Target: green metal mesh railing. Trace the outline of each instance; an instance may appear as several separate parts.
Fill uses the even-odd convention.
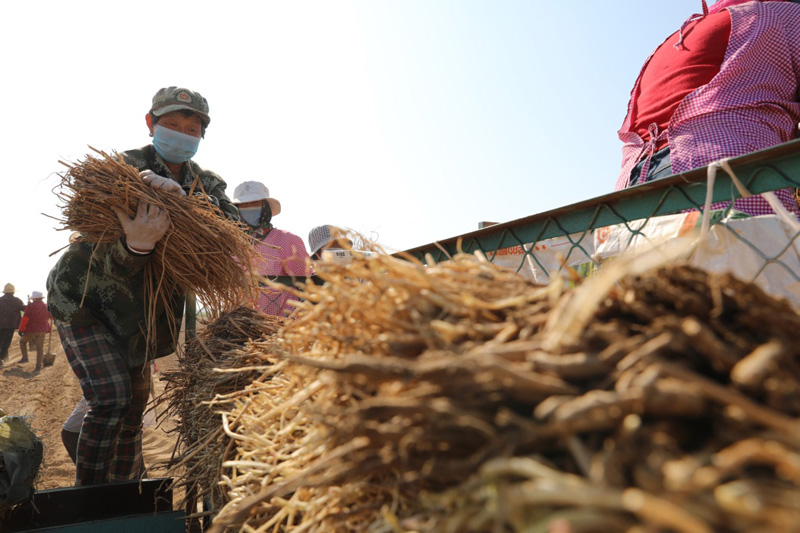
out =
[[[441,240],[405,251],[425,263],[444,261],[458,252],[470,253],[481,251],[490,261],[514,270],[538,282],[545,282],[564,274],[567,266],[585,273],[598,267],[604,259],[674,237],[697,235],[701,214],[695,209],[703,207],[707,192],[707,167],[691,171],[550,211],[503,223],[462,235]],[[739,194],[730,176],[719,170],[713,188],[713,202],[727,202],[728,210],[714,212],[710,246],[700,260],[718,270],[728,266],[739,276],[777,290],[800,305],[800,227],[783,222],[776,216],[745,218],[735,215],[730,208]],[[744,187],[753,194],[800,186],[800,140],[729,160],[730,166]]]

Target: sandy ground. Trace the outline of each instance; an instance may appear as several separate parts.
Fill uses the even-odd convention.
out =
[[[50,351],[56,354],[55,364],[34,374],[36,351],[29,349],[30,363],[20,363],[19,337],[15,334],[9,353],[9,358],[0,369],[0,407],[8,414],[29,416],[33,430],[44,445],[44,458],[36,489],[41,490],[74,486],[75,468],[61,441],[61,429],[64,422],[69,416],[82,395],[78,382],[69,365],[55,330],[50,341]],[[174,421],[168,419],[157,421],[155,416],[151,413],[146,416],[143,441],[143,449],[149,477],[163,477],[166,473],[165,466],[158,466],[169,459],[175,446],[175,436],[166,434],[166,430],[174,427]],[[163,383],[159,379],[159,372],[177,367],[176,359],[174,355],[156,360],[158,371],[155,375],[155,395],[163,392]],[[45,354],[49,343],[45,340]]]

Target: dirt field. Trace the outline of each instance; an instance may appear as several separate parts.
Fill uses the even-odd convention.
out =
[[[9,358],[0,369],[0,407],[8,414],[29,416],[33,430],[44,443],[44,458],[36,489],[43,490],[74,485],[74,466],[61,441],[61,428],[82,395],[78,382],[69,365],[56,332],[53,332],[49,350],[56,354],[55,364],[37,373],[33,372],[36,357],[35,350],[29,350],[30,363],[20,363],[19,337],[15,334],[9,353]],[[144,453],[149,477],[159,477],[165,475],[165,468],[156,466],[170,458],[176,440],[164,431],[174,426],[172,420],[157,421],[153,413],[146,415],[144,434]],[[158,372],[176,367],[175,355],[157,360]],[[157,372],[155,378],[155,394],[164,391]],[[48,352],[48,344],[46,340],[44,352]]]

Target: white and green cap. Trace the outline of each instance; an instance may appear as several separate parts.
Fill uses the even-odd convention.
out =
[[[309,233],[308,239],[310,250],[310,255],[313,255],[326,245],[334,241],[338,241],[343,246],[348,246],[352,248],[352,241],[347,236],[346,231],[336,226],[330,225],[321,225],[313,228]]]

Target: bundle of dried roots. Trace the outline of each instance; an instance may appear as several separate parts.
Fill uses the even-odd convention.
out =
[[[167,306],[170,295],[177,291],[195,294],[207,312],[214,316],[237,307],[250,299],[257,284],[250,271],[241,266],[252,264],[254,253],[251,242],[239,224],[226,219],[204,194],[179,195],[155,191],[141,180],[137,169],[127,164],[118,156],[95,150],[99,156],[87,156],[82,162],[71,164],[62,162],[69,170],[61,175],[59,197],[62,216],[59,221],[63,227],[79,233],[79,240],[100,243],[114,242],[123,236],[123,230],[113,208],[121,208],[132,218],[141,199],[166,209],[170,218],[170,226],[165,236],[157,243],[146,271],[147,300],[153,310],[160,298]],[[198,178],[190,191],[203,192]]]
[[[177,437],[177,452],[169,463],[174,480],[174,487],[184,489],[190,508],[195,498],[203,499],[217,509],[227,502],[226,492],[219,487],[222,462],[232,454],[230,440],[223,430],[214,400],[225,398],[244,389],[265,371],[264,357],[255,357],[244,349],[247,344],[254,341],[261,341],[262,351],[265,344],[270,342],[283,323],[283,318],[267,315],[247,307],[241,307],[223,315],[201,328],[197,336],[188,341],[179,358],[179,369],[162,373],[162,379],[166,382],[164,393],[157,398],[157,403],[165,406],[165,413],[178,421],[173,431]]]
[[[378,254],[349,264],[317,265],[325,285],[304,287],[305,302],[267,350],[252,342],[246,351],[274,364],[248,388],[228,398],[221,421],[234,446],[219,478],[230,499],[214,520],[212,532],[235,528],[269,531],[544,531],[558,519],[568,522],[573,532],[642,530],[691,532],[788,531],[800,525],[800,506],[793,496],[800,486],[800,348],[795,341],[800,317],[787,303],[767,296],[755,285],[677,264],[627,276],[592,298],[579,334],[560,344],[552,336],[571,315],[562,312],[594,288],[591,281],[572,291],[535,286],[477,256],[458,256],[442,265],[427,266]]]

